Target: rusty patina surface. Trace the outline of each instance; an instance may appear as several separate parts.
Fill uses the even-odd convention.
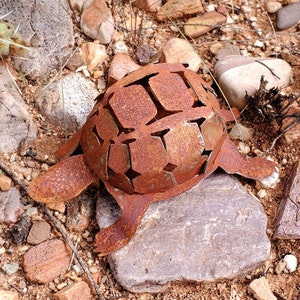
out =
[[[225,123],[239,116],[238,110],[234,108],[230,111],[221,108],[213,91],[199,75],[180,64],[159,64],[145,66],[112,85],[98,100],[82,129],[60,148],[57,154],[60,159],[70,156],[80,144],[83,154],[64,159],[46,173],[31,182],[29,193],[34,199],[42,202],[65,201],[74,197],[90,184],[100,179],[122,208],[122,215],[116,223],[98,233],[96,237],[95,251],[106,254],[116,250],[125,245],[134,234],[145,211],[152,202],[166,199],[184,192],[220,167],[229,173],[237,173],[243,176],[254,179],[268,177],[274,170],[274,163],[262,158],[243,158],[228,136]]]

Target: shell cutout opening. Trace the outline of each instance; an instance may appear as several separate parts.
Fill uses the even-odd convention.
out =
[[[177,167],[177,165],[175,164],[169,163],[164,167],[163,171],[164,170],[168,172],[173,172]]]
[[[150,125],[158,120],[160,120],[171,115],[173,115],[182,112],[182,110],[172,111],[168,111],[164,109],[162,105],[158,100],[157,98],[151,90],[150,87],[146,86],[148,87],[146,89],[148,93],[156,107],[157,111],[157,113],[155,117],[146,124],[146,125]]]
[[[168,133],[170,130],[171,129],[164,129],[166,130],[162,130],[157,132],[151,133],[151,136],[156,136],[161,138],[164,148],[166,149],[166,144],[164,139],[164,135]]]
[[[192,123],[196,123],[198,126],[201,132],[201,125],[205,122],[206,118],[200,118],[198,119],[190,120],[187,122]]]
[[[108,102],[107,104],[102,107],[106,109],[107,109],[113,117],[115,122],[116,122],[117,126],[119,130],[118,135],[116,136],[120,136],[122,133],[127,134],[128,134],[134,131],[134,128],[126,128],[122,126],[118,119],[113,110],[109,104]],[[111,94],[110,99],[112,96]]]

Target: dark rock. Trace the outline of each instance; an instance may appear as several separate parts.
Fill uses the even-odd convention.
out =
[[[276,227],[274,235],[275,238],[286,239],[300,239],[300,220],[299,216],[300,200],[300,160],[294,166],[286,184],[285,195],[280,204],[277,216],[276,223]]]
[[[276,24],[278,29],[283,30],[287,29],[291,27],[296,24],[300,19],[300,2],[296,2],[288,5],[278,10],[277,15],[277,20]]]
[[[151,59],[156,53],[153,48],[149,45],[147,44],[145,44],[139,47],[138,48],[136,52],[136,56],[138,63],[140,63],[142,65],[146,65],[150,63],[151,61]]]
[[[29,228],[30,230],[31,223],[28,216],[26,214],[22,214],[22,219],[12,227],[10,231],[10,235],[12,239],[13,243],[14,243],[17,245],[18,245],[26,241],[26,237],[28,236]]]
[[[137,232],[128,245],[108,256],[111,267],[118,282],[125,288],[133,292],[160,292],[169,281],[210,281],[225,278],[231,278],[245,274],[262,264],[269,257],[270,243],[265,232],[267,223],[267,219],[262,206],[254,197],[250,196],[236,179],[223,173],[210,176],[188,191],[178,196],[168,200],[154,203],[147,211]],[[108,226],[117,218],[119,213],[114,202],[105,197],[99,199],[97,209],[97,220],[101,228]]]

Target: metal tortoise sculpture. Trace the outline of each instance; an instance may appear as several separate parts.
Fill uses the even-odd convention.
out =
[[[229,173],[236,173],[248,178],[257,179],[269,176],[274,170],[274,163],[263,158],[243,158],[229,138],[225,123],[239,116],[238,109],[226,110],[221,108],[212,90],[199,75],[180,64],[158,64],[143,67],[110,86],[104,95],[99,98],[82,129],[78,132],[58,150],[57,155],[62,160],[43,174],[33,180],[29,187],[29,196],[38,201],[47,203],[71,200],[78,195],[89,185],[101,180],[110,194],[115,198],[122,211],[121,217],[109,227],[100,231],[96,236],[95,251],[104,255],[112,252],[127,244],[134,234],[146,210],[152,202],[167,199],[188,190],[219,167]],[[79,146],[83,154],[70,156]]]

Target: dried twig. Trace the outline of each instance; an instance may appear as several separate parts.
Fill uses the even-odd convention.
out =
[[[63,227],[59,220],[56,219],[50,211],[44,204],[38,203],[37,204],[49,218],[52,222],[52,223],[55,227],[60,233],[65,241],[72,250],[74,254],[80,265],[86,274],[88,278],[96,292],[99,300],[104,299],[101,294],[98,286],[95,282],[92,276],[87,267],[73,243],[63,228]],[[28,189],[28,188],[21,179],[17,177],[14,173],[5,163],[0,160],[0,168],[16,183],[27,193]]]

